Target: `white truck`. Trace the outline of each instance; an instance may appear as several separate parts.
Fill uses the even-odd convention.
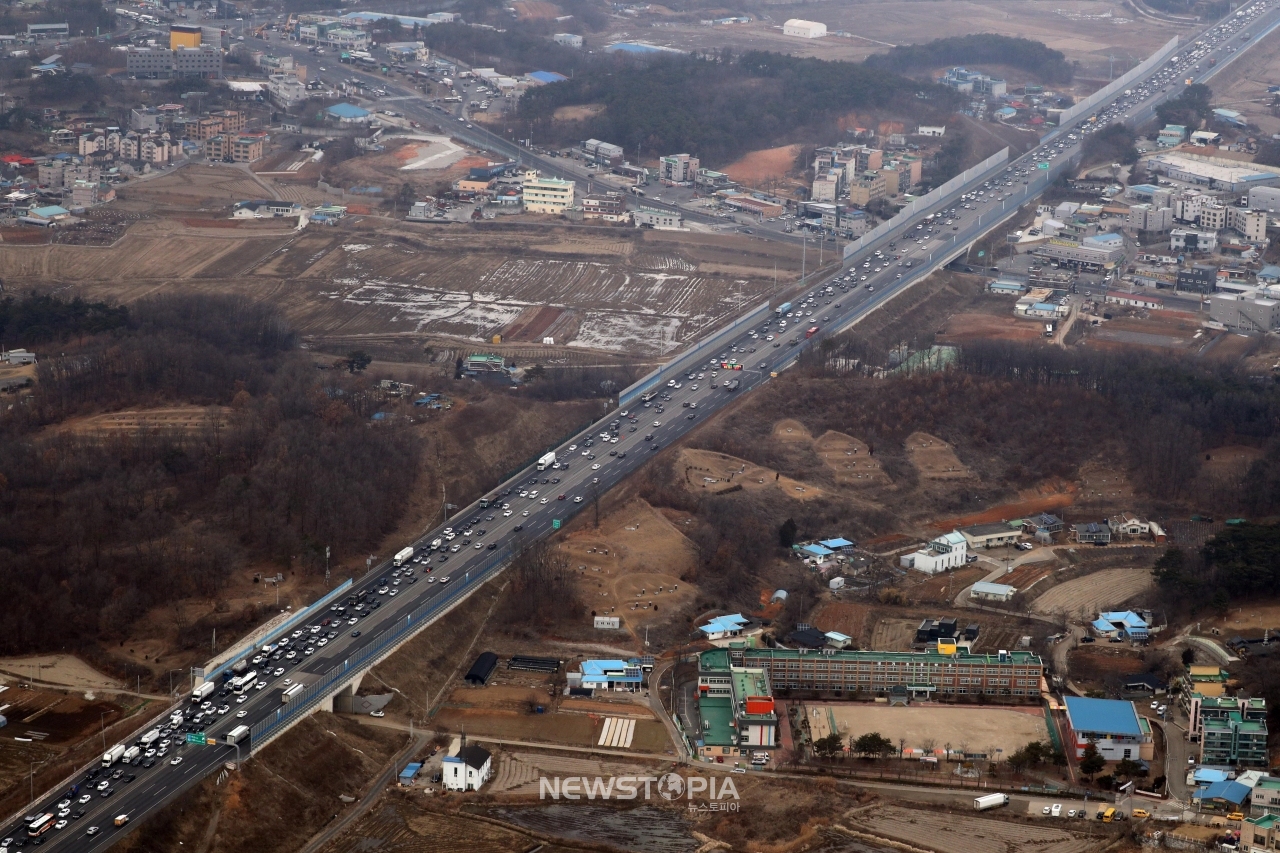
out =
[[[250,730],[248,726],[243,725],[239,725],[230,730],[225,737],[225,743],[228,745],[234,745],[248,736]]]
[[[141,736],[137,743],[144,748],[148,747],[160,738],[160,732],[158,728],[147,731]]]
[[[539,471],[543,471],[552,466],[556,461],[556,454],[553,452],[549,452],[538,459],[536,469]]]
[[[394,557],[394,565],[397,567],[403,566],[406,562],[412,558],[414,554],[414,548],[411,546],[403,549],[396,553]]]
[[[122,743],[112,747],[104,753],[102,763],[104,768],[113,766],[124,754],[127,749]]]
[[[122,762],[127,763],[132,761],[140,755],[141,755],[142,751],[141,747],[137,746],[134,746],[126,749],[121,758]]]
[[[202,684],[193,690],[191,698],[193,703],[198,704],[202,702],[215,692],[216,688],[216,683],[210,681]]]
[[[300,684],[294,684],[283,691],[282,696],[282,704],[286,704],[304,690],[304,685]]]
[[[978,797],[974,799],[974,809],[980,811],[1003,806],[1008,805],[1010,799],[1007,794],[996,793]]]

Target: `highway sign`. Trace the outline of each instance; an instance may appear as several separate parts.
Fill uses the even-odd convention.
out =
[[[980,250],[977,254],[979,258],[981,258],[985,256],[985,251]]]
[[[186,742],[191,744],[206,745],[206,735],[202,732],[190,732],[186,734]]]
[[[560,519],[553,519],[552,528],[557,530],[561,528],[561,523]]]
[[[1049,170],[1049,164],[1045,162],[1041,162],[1036,166],[1040,169],[1045,170]]]

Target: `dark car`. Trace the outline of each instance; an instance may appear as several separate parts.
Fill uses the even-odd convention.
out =
[[[354,638],[359,637],[362,633],[358,630],[351,632],[351,637]]]
[[[523,525],[516,525],[513,529],[513,531],[518,532],[522,530],[523,529]]]

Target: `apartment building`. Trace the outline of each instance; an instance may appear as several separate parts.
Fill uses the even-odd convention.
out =
[[[602,195],[593,195],[585,196],[582,201],[583,219],[597,219],[609,222],[618,222],[627,219],[627,210],[625,197],[621,193],[612,192]]]
[[[873,171],[866,171],[859,174],[857,180],[851,183],[849,189],[849,199],[852,204],[863,207],[878,199],[885,198],[887,194],[885,177],[879,172]]]
[[[838,169],[832,168],[816,176],[813,182],[810,195],[812,201],[835,202],[838,196],[841,182],[841,174]]]
[[[660,182],[670,185],[689,185],[694,182],[700,165],[699,159],[683,153],[660,158],[659,173]]]
[[[212,161],[224,161],[250,163],[255,161],[263,156],[264,141],[260,138],[252,137],[239,137],[220,134],[204,141],[204,150],[206,158]]]
[[[1249,815],[1255,818],[1265,816],[1270,816],[1280,818],[1280,778],[1267,775],[1258,779],[1252,790],[1249,801]]]
[[[1045,667],[1040,657],[1028,651],[1001,651],[996,654],[971,654],[961,648],[941,645],[925,652],[899,652],[821,649],[815,650],[774,648],[717,650],[729,655],[732,665],[764,670],[775,688],[886,695],[895,687],[902,687],[913,698],[974,696],[979,697],[1000,697],[1013,701],[1038,701]]]
[[[527,212],[560,215],[573,206],[575,186],[572,181],[540,176],[535,172],[531,172],[526,175],[522,185],[524,207]]]
[[[1227,696],[1208,696],[1192,691],[1186,704],[1189,718],[1188,737],[1193,742],[1199,741],[1201,745],[1200,763],[1224,766],[1267,766],[1267,707],[1264,699]]]

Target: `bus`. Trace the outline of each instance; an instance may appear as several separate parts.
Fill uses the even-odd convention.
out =
[[[234,679],[231,683],[231,690],[237,695],[242,694],[254,684],[257,678],[258,673],[254,670]]]
[[[41,836],[52,829],[55,822],[54,816],[51,812],[42,815],[28,825],[28,836],[33,838]]]
[[[1101,820],[1105,823],[1113,822],[1116,814],[1116,809],[1113,807],[1108,807],[1102,815]]]
[[[652,401],[657,396],[656,392],[650,391],[641,396],[641,402],[646,403]]]
[[[815,326],[808,329],[805,334],[805,339],[810,338],[817,334],[819,330],[819,326]]]

